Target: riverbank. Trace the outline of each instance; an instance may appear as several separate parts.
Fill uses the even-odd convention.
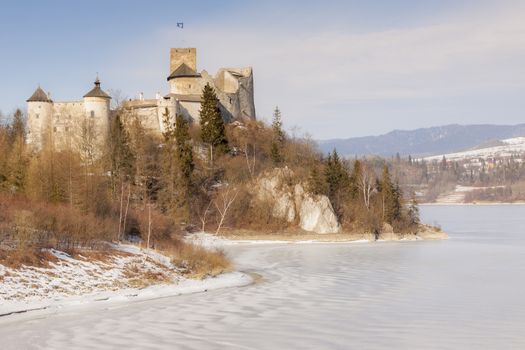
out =
[[[48,251],[53,257],[45,267],[37,267],[23,266],[16,268],[0,265],[0,316],[5,316],[39,310],[54,310],[65,307],[80,306],[88,306],[93,303],[124,303],[206,291],[220,288],[244,286],[253,282],[253,277],[240,272],[229,272],[202,279],[185,278],[179,266],[174,265],[169,257],[152,250],[144,250],[132,245],[121,245],[109,255],[79,254],[74,257],[63,252],[52,250]],[[206,248],[222,249],[228,246],[243,244],[277,244],[288,243],[293,244],[322,243],[364,243],[376,241],[408,241],[445,239],[449,237],[443,232],[429,227],[416,235],[403,235],[392,233],[383,233],[376,239],[374,235],[363,233],[315,234],[300,232],[291,232],[280,234],[268,234],[249,232],[228,232],[220,236],[200,232],[187,235],[186,242]]]
[[[421,230],[416,234],[401,234],[390,232],[381,233],[377,239],[373,233],[348,233],[326,234],[319,234],[294,231],[275,233],[264,233],[249,231],[226,231],[218,235],[201,232],[190,234],[185,237],[188,242],[208,248],[214,248],[231,245],[242,244],[304,243],[348,243],[398,241],[439,240],[448,239],[448,235],[437,228],[426,225],[421,225]]]
[[[183,268],[174,264],[169,257],[152,250],[144,250],[132,245],[119,245],[117,249],[106,252],[81,252],[73,256],[63,252],[51,249],[46,251],[47,259],[42,266],[8,266],[0,264],[0,316],[5,316],[39,310],[52,310],[66,307],[105,303],[123,303],[206,291],[214,289],[247,285],[252,282],[252,278],[240,272],[228,272],[200,279],[187,277]]]

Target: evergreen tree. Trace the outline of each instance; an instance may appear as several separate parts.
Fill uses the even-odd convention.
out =
[[[20,192],[24,189],[28,165],[28,158],[26,153],[25,136],[25,125],[22,113],[20,109],[17,109],[14,114],[12,123],[9,129],[9,140],[10,148],[7,163],[7,176],[10,187],[13,191]]]
[[[25,124],[22,111],[18,108],[13,115],[13,119],[11,125],[9,129],[10,142],[13,143],[18,139],[22,139],[25,143]]]
[[[188,186],[191,182],[191,178],[194,168],[193,154],[190,136],[189,131],[189,124],[182,115],[176,115],[175,131],[175,135],[176,151],[179,168],[183,179]]]
[[[335,149],[334,149],[332,153],[327,157],[325,169],[325,177],[327,185],[327,194],[336,212],[340,217],[342,214],[341,212],[344,199],[348,192],[349,179],[348,174],[344,166]]]
[[[325,195],[326,193],[326,184],[325,180],[322,175],[317,166],[314,166],[311,171],[308,180],[308,192],[315,195]]]
[[[274,111],[272,123],[273,137],[271,147],[271,157],[274,165],[278,165],[283,161],[282,150],[285,139],[285,135],[282,129],[282,125],[281,112],[277,106]]]
[[[118,180],[122,181],[129,180],[133,172],[133,168],[134,156],[130,146],[130,141],[128,133],[123,124],[120,114],[118,113],[112,121],[109,140],[109,153],[110,169],[113,181]]]
[[[419,210],[418,204],[414,196],[413,195],[408,208],[408,215],[409,221],[411,225],[417,225],[420,223]]]
[[[209,145],[210,149],[210,158],[211,164],[213,164],[214,154],[218,155],[223,154],[228,152],[228,141],[226,137],[224,121],[219,108],[219,101],[213,88],[207,83],[203,90],[200,114],[201,136],[203,142]]]
[[[401,217],[401,191],[398,185],[394,185],[391,179],[390,173],[387,164],[383,168],[381,183],[381,190],[383,206],[383,221],[391,224],[400,219]]]
[[[363,174],[363,168],[362,164],[360,160],[356,159],[354,162],[352,172],[349,179],[349,193],[352,199],[354,199],[358,198],[360,193],[359,188],[360,184]]]

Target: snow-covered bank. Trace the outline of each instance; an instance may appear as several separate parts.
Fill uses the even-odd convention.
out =
[[[0,316],[4,316],[34,310],[51,310],[71,306],[87,305],[95,303],[128,302],[134,300],[144,300],[198,292],[227,287],[243,286],[252,282],[252,278],[245,274],[238,272],[227,273],[199,280],[183,277],[179,268],[173,265],[168,257],[151,250],[142,250],[134,246],[119,246],[119,251],[109,256],[96,259],[79,255],[75,258],[62,252],[50,250],[57,260],[49,262],[49,267],[30,267],[24,266],[15,269],[0,265]]]
[[[282,235],[274,234],[246,236],[247,237],[237,236],[231,236],[223,237],[204,232],[193,233],[186,236],[186,241],[190,243],[210,249],[221,249],[229,246],[238,245],[286,244],[345,244],[398,241],[437,240],[444,239],[448,239],[448,234],[429,227],[416,235],[410,235],[404,236],[393,233],[382,233],[377,240],[373,234],[335,234],[331,235],[327,234],[319,235],[314,234],[296,235]]]

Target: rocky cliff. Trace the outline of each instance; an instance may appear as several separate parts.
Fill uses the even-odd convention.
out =
[[[328,197],[321,195],[313,195],[306,192],[302,183],[294,183],[292,170],[286,168],[277,168],[260,176],[254,189],[257,199],[267,201],[272,204],[272,215],[276,218],[285,220],[290,223],[295,223],[302,229],[306,231],[322,234],[333,233],[338,233],[341,228]]]

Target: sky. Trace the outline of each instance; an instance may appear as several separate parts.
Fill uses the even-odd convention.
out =
[[[143,92],[146,98],[168,92],[169,47],[197,47],[197,68],[213,74],[221,67],[252,66],[254,70],[256,111],[258,119],[269,120],[276,105],[280,108],[284,124],[291,132],[311,135],[317,139],[343,138],[382,134],[395,129],[410,129],[448,124],[515,124],[525,122],[525,0],[466,0],[274,1],[216,1],[52,0],[48,1],[0,0],[0,111],[6,114],[26,105],[25,101],[39,84],[55,101],[78,100],[90,89],[98,72],[104,90],[120,91],[120,95],[132,98]],[[184,22],[184,29],[177,28],[177,22]]]

